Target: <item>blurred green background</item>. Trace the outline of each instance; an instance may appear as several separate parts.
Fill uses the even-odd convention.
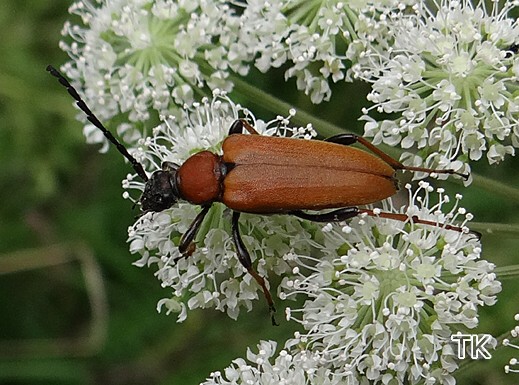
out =
[[[96,146],[86,146],[69,96],[45,70],[47,64],[62,65],[68,58],[57,48],[70,1],[56,0],[49,2],[4,0],[0,10],[0,229],[0,384],[200,384],[212,371],[224,369],[235,357],[244,357],[247,345],[254,347],[260,339],[274,339],[281,342],[292,334],[292,326],[271,327],[261,299],[253,311],[234,321],[215,311],[192,311],[184,324],[176,324],[176,317],[157,313],[155,307],[158,300],[170,294],[168,290],[161,289],[151,270],[133,267],[126,240],[127,229],[136,214],[128,201],[121,199],[121,180],[129,170],[117,152],[100,155]],[[298,107],[353,131],[361,132],[361,123],[355,121],[364,99],[358,97],[344,105],[344,97],[318,106],[311,105],[305,96],[295,92],[294,83],[284,84],[282,70],[265,76],[254,72],[248,80]],[[452,196],[456,190],[465,196],[463,204],[481,222],[518,223],[518,200],[503,197],[499,192],[445,182]],[[499,335],[514,327],[513,315],[519,311],[519,285],[515,279],[504,280],[498,306],[482,309],[480,331]],[[519,374],[505,375],[502,369],[510,357],[519,355],[519,351],[505,349],[488,362],[476,362],[458,377],[461,384],[511,384],[519,382]],[[500,266],[516,264],[519,260],[519,241],[515,235],[491,234],[483,237],[484,257]],[[498,167],[475,165],[475,172],[519,189],[519,159],[510,159]],[[342,84],[335,87],[335,94],[354,95],[367,92],[365,86]],[[240,100],[264,119],[287,111],[263,111],[260,105]]]

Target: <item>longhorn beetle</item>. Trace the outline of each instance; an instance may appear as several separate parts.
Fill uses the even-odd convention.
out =
[[[276,137],[262,136],[244,119],[238,119],[231,125],[228,136],[223,142],[223,156],[207,151],[201,151],[191,156],[181,165],[170,162],[163,162],[161,170],[155,171],[149,178],[142,166],[96,117],[66,78],[50,65],[46,69],[65,87],[91,123],[101,130],[106,137],[130,163],[137,174],[145,183],[145,188],[139,200],[142,213],[159,212],[169,208],[181,199],[203,207],[179,242],[179,251],[184,256],[189,256],[194,248],[193,242],[205,216],[214,202],[221,202],[232,210],[232,236],[240,262],[262,288],[274,323],[274,303],[264,278],[255,271],[249,253],[242,240],[239,229],[239,218],[241,213],[272,214],[288,214],[307,220],[326,223],[341,221],[363,214],[403,221],[410,219],[404,214],[380,212],[356,207],[380,201],[393,195],[398,191],[398,181],[395,177],[395,170],[405,170],[432,173],[457,174],[465,179],[469,176],[450,169],[444,170],[405,166],[376,147],[364,138],[350,133],[339,134],[323,141]],[[412,217],[413,222],[462,232],[462,228]],[[349,146],[358,142],[374,154]],[[302,210],[318,210],[335,209],[324,213],[308,213]],[[243,130],[248,131],[250,135],[243,134]]]

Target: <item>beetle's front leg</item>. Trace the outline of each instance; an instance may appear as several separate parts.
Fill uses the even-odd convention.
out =
[[[179,246],[179,250],[181,254],[181,258],[188,257],[195,251],[195,246],[193,241],[203,221],[211,206],[212,205],[205,205],[202,210],[195,218],[186,232],[182,235]]]
[[[232,217],[232,235],[236,248],[238,258],[241,263],[245,268],[250,275],[255,279],[262,289],[265,297],[267,301],[269,308],[273,325],[278,325],[274,317],[275,309],[272,297],[270,292],[266,285],[265,279],[257,273],[252,265],[250,255],[244,244],[240,234],[239,227],[239,221],[240,213],[235,211],[234,210]]]
[[[296,216],[300,218],[316,222],[338,222],[346,220],[354,217],[360,214],[360,210],[356,207],[347,207],[339,209],[326,213],[320,214],[310,214],[300,210],[290,211],[288,214]]]

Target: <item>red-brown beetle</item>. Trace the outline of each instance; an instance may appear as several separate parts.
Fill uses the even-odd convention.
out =
[[[232,235],[239,260],[262,288],[272,314],[275,308],[264,278],[255,271],[249,254],[241,238],[238,223],[241,212],[263,214],[287,214],[318,222],[332,222],[341,221],[363,214],[403,221],[408,220],[407,215],[392,213],[375,213],[368,209],[358,209],[358,205],[374,203],[394,195],[398,189],[398,181],[395,177],[395,170],[402,170],[454,174],[467,178],[467,176],[451,170],[435,170],[426,168],[405,166],[382,151],[365,139],[354,134],[339,134],[324,141],[262,136],[246,121],[241,119],[235,121],[230,128],[228,137],[223,142],[223,156],[207,151],[202,151],[193,155],[180,166],[170,162],[164,162],[161,170],[155,171],[149,179],[142,166],[94,115],[68,81],[51,65],[46,68],[67,89],[91,123],[95,125],[131,164],[138,175],[146,182],[140,202],[142,212],[159,212],[170,207],[180,199],[199,205],[203,208],[180,241],[179,248],[181,254],[187,256],[193,251],[193,240],[213,202],[221,202],[232,210]],[[438,226],[436,222],[412,218],[415,223]],[[363,145],[376,155],[349,146],[355,143]],[[336,209],[325,213],[311,214],[302,210],[318,210]],[[460,227],[440,225],[448,229],[462,232]],[[242,134],[245,128],[251,135]]]

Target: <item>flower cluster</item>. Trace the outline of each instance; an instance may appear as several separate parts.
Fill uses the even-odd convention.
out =
[[[283,296],[287,298],[301,296],[306,300],[301,309],[287,308],[287,318],[299,322],[306,332],[297,334],[293,343],[320,354],[323,360],[342,371],[347,383],[358,384],[363,376],[377,383],[414,384],[452,381],[451,373],[457,368],[456,357],[451,345],[450,336],[459,329],[476,327],[478,323],[478,306],[494,305],[501,286],[493,271],[494,265],[480,259],[481,246],[476,234],[467,233],[464,225],[471,217],[459,204],[460,195],[449,212],[444,209],[450,198],[438,188],[438,203],[431,205],[433,188],[422,181],[419,188],[413,193],[409,185],[409,203],[404,213],[409,217],[432,221],[436,226],[417,224],[410,219],[408,223],[397,223],[393,220],[369,217],[357,218],[347,225],[325,225],[324,257],[317,259],[310,256],[292,256],[290,261],[298,263],[293,270],[295,277],[285,279]],[[462,220],[462,226],[458,231],[445,229],[455,219]],[[384,205],[384,212],[397,212],[388,200]]]
[[[372,84],[372,90],[368,96],[373,106],[365,111],[365,135],[374,138],[374,143],[385,143],[392,146],[399,144],[405,149],[416,147],[417,152],[404,154],[403,158],[409,165],[461,169],[460,161],[479,160],[485,154],[490,164],[503,160],[506,155],[515,153],[514,148],[519,146],[519,97],[517,93],[517,81],[519,74],[519,57],[512,48],[519,40],[519,24],[507,15],[519,2],[515,1],[502,2],[492,1],[491,10],[487,10],[483,1],[474,6],[469,0],[453,1],[437,1],[432,9],[420,1],[414,8],[414,13],[390,20],[390,47],[375,41],[366,47],[359,61],[352,66],[354,76]],[[372,110],[396,115],[394,119],[378,121],[369,116]]]
[[[241,358],[234,360],[232,365],[226,368],[224,372],[213,372],[207,380],[200,385],[204,385],[259,384],[302,385],[320,384],[327,385],[337,385],[344,384],[342,377],[323,365],[320,355],[309,351],[291,351],[287,349],[282,350],[276,355],[277,344],[273,341],[261,341],[258,345],[258,353],[254,354],[251,350],[247,350],[247,361]]]
[[[255,66],[263,72],[288,64],[285,74],[286,79],[295,77],[297,88],[309,95],[312,103],[319,103],[330,99],[332,92],[330,85],[341,80],[350,80],[348,69],[350,61],[356,61],[361,47],[365,46],[364,41],[383,40],[387,34],[385,20],[388,13],[403,11],[409,5],[415,4],[415,0],[399,1],[392,0],[384,1],[336,1],[281,0],[272,2],[256,1],[239,2],[243,8],[238,41],[245,42],[256,58]]]
[[[246,51],[235,50],[228,39],[233,35],[230,30],[238,22],[226,1],[210,1],[198,0],[177,2],[164,0],[104,0],[95,5],[89,0],[80,0],[71,6],[70,13],[81,17],[83,25],[65,24],[62,34],[74,40],[69,44],[62,41],[61,46],[73,60],[61,67],[74,84],[85,85],[85,101],[103,122],[121,114],[128,123],[119,126],[117,130],[127,144],[133,145],[144,136],[142,124],[159,115],[181,115],[180,108],[184,104],[192,104],[204,88],[229,90],[233,87],[228,77],[231,70],[244,75],[248,68],[239,54]],[[104,142],[104,138],[92,127],[87,125],[84,132],[89,142]]]
[[[104,0],[95,5],[90,0],[80,0],[69,11],[81,17],[82,25],[66,24],[63,31],[73,42],[60,44],[73,60],[62,67],[74,83],[85,86],[85,100],[104,122],[122,114],[123,123],[117,118],[117,132],[128,145],[132,146],[147,135],[143,123],[162,115],[181,116],[180,108],[217,89],[229,91],[233,88],[232,73],[246,76],[252,63],[263,72],[275,67],[286,66],[285,78],[295,77],[297,87],[317,103],[331,98],[330,83],[355,78],[373,84],[368,98],[374,106],[364,110],[365,134],[374,138],[375,144],[382,143],[407,149],[415,147],[414,153],[403,153],[402,160],[409,165],[436,168],[451,168],[463,173],[469,172],[468,160],[478,160],[485,155],[490,163],[496,163],[513,154],[519,143],[519,102],[516,94],[519,60],[515,48],[519,41],[519,25],[507,15],[519,4],[517,0],[501,3],[494,0],[489,10],[482,1],[474,5],[470,0],[429,2],[416,0],[354,1],[235,1],[231,6],[225,0],[181,2],[162,0]],[[106,142],[98,130],[87,124],[84,132],[89,143]],[[394,119],[374,120],[372,111],[394,114]]]
[[[242,231],[259,273],[266,278],[272,273],[284,276],[280,298],[287,299],[302,296],[307,300],[301,309],[287,309],[287,318],[301,324],[306,331],[289,340],[273,365],[268,363],[276,348],[270,343],[260,349],[260,355],[249,359],[260,366],[252,368],[240,360],[225,371],[225,376],[236,381],[256,378],[255,383],[262,383],[268,377],[273,380],[298,378],[304,383],[312,383],[314,376],[334,384],[346,380],[357,384],[364,375],[376,383],[393,380],[398,384],[452,380],[451,374],[457,367],[449,336],[462,328],[474,328],[478,323],[478,306],[493,305],[501,287],[492,272],[493,265],[480,259],[481,247],[477,236],[464,226],[473,217],[458,205],[462,196],[457,195],[455,205],[446,211],[450,199],[441,188],[432,197],[433,188],[423,181],[415,192],[407,185],[409,202],[405,211],[394,209],[391,200],[385,201],[382,209],[372,209],[373,217],[362,215],[349,224],[317,226],[288,216],[243,216]],[[142,256],[135,264],[139,266],[157,265],[156,275],[163,285],[173,290],[173,296],[159,301],[158,308],[179,313],[178,321],[185,320],[188,309],[214,307],[236,319],[242,306],[250,310],[259,288],[238,261],[229,233],[228,209],[215,203],[197,239],[198,249],[188,258],[181,258],[176,245],[198,212],[190,204],[179,204],[162,212],[144,214],[129,230],[130,250]],[[250,112],[233,103],[223,94],[216,93],[213,100],[205,99],[187,111],[181,122],[166,120],[153,131],[153,136],[142,141],[136,156],[152,169],[158,169],[163,161],[183,162],[192,152],[208,149],[217,152],[229,126],[240,116],[249,117],[261,133],[310,138],[314,133],[310,128],[288,129],[288,119],[282,117],[267,123],[255,119]],[[382,212],[404,214],[409,220],[404,222],[382,218]],[[142,191],[143,184],[129,176],[123,186]],[[221,373],[214,373],[209,383],[228,384]],[[419,224],[420,220],[433,224]]]

